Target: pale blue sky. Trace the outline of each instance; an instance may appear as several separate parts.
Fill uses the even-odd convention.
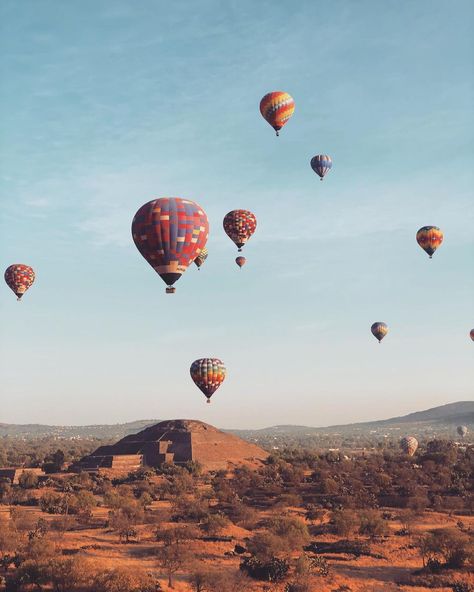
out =
[[[303,1],[293,4],[273,1],[83,1],[4,0],[0,7],[1,267],[19,261],[34,266],[38,279],[19,305],[6,285],[0,290],[2,422],[109,423],[144,418],[194,417],[222,427],[259,427],[280,423],[320,425],[386,417],[473,397],[474,345],[468,337],[474,321],[472,161],[473,121],[472,35],[474,8],[471,1]],[[178,283],[175,296],[164,295],[164,284],[137,252],[130,235],[131,219],[140,205],[158,196],[186,196],[202,205],[210,218],[209,258],[200,272],[191,268]],[[236,249],[222,230],[222,217],[233,208],[251,209],[258,218],[258,230],[243,251],[249,263],[240,273],[235,264]],[[208,405],[189,377],[189,363],[200,356],[219,356],[229,368],[227,380]],[[296,100],[295,115],[277,139],[258,111],[259,99],[269,90],[287,90]],[[445,241],[431,262],[415,242],[416,229],[430,223],[443,228]],[[310,169],[308,160],[318,152],[332,155],[335,166],[322,184]],[[379,347],[369,330],[375,320],[387,321],[391,332]]]

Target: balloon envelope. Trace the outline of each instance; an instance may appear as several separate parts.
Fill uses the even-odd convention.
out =
[[[442,231],[438,227],[434,226],[426,226],[419,229],[416,235],[416,239],[419,245],[429,256],[431,258],[434,253],[441,244],[442,244],[444,236]]]
[[[288,93],[281,91],[275,91],[266,94],[260,101],[260,111],[265,120],[275,129],[277,137],[279,134],[279,130],[286,124],[293,114],[295,107],[294,99]]]
[[[240,252],[242,247],[254,233],[257,225],[257,221],[255,216],[252,212],[245,210],[233,210],[224,217],[223,226],[226,233],[237,246]]]
[[[204,247],[204,248],[199,255],[195,258],[194,262],[198,268],[200,268],[208,256],[208,252],[207,248]]]
[[[470,334],[471,340],[473,340],[474,342],[474,329],[471,329]]]
[[[332,159],[327,155],[317,155],[312,158],[310,163],[313,170],[322,180],[327,173],[332,167]]]
[[[235,260],[236,263],[241,269],[246,262],[246,258],[242,256],[238,256]]]
[[[132,236],[138,250],[169,287],[176,282],[205,247],[208,238],[209,228],[207,216],[203,209],[193,201],[174,197],[165,197],[150,201],[142,206],[136,213],[132,223]]]
[[[212,395],[217,390],[224,380],[226,375],[226,369],[222,361],[216,358],[202,358],[194,361],[190,368],[190,373],[193,381],[204,394],[207,398],[209,403]]]
[[[402,449],[407,455],[412,456],[414,455],[418,447],[418,443],[417,439],[411,436],[406,436],[408,437],[403,437],[400,442],[400,445]]]
[[[35,273],[31,266],[23,264],[12,264],[5,270],[4,277],[5,281],[10,288],[16,295],[18,300],[20,300],[24,294],[31,286],[35,280]]]
[[[372,324],[371,329],[372,334],[374,335],[379,342],[380,343],[381,341],[385,336],[388,332],[388,327],[386,323],[382,322],[376,322]]]

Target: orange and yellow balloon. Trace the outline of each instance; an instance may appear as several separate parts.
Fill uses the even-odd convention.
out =
[[[444,236],[442,231],[438,227],[434,226],[426,226],[419,229],[416,235],[416,239],[420,247],[428,254],[431,260],[434,253],[441,244],[442,244]]]
[[[261,100],[260,105],[260,111],[265,120],[273,127],[276,132],[276,135],[279,136],[279,132],[292,116],[295,108],[295,103],[293,99],[288,93],[281,91],[275,91],[266,94]]]

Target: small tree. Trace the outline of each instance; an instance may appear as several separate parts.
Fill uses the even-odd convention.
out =
[[[38,476],[32,471],[24,471],[20,474],[19,481],[19,486],[23,489],[32,489],[38,487]]]

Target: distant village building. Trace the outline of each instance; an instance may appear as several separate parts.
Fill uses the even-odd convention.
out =
[[[74,471],[111,471],[121,473],[127,473],[143,467],[158,467],[164,463],[184,464],[190,461],[196,461],[206,470],[214,470],[227,469],[231,465],[259,462],[268,457],[268,453],[259,447],[234,435],[223,432],[208,424],[194,420],[168,420],[149,427],[134,435],[126,436],[114,445],[102,446],[70,468]]]

